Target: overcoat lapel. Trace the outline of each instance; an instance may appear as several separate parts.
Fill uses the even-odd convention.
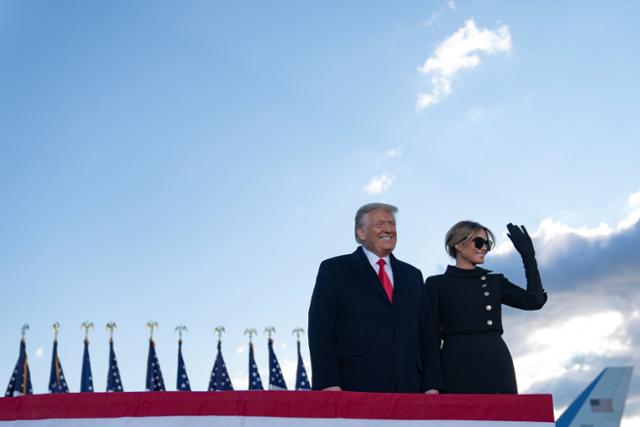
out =
[[[407,281],[406,271],[405,270],[400,263],[392,253],[390,256],[391,265],[393,273],[394,280],[393,281],[394,286],[393,297],[393,301],[397,303],[398,299],[402,300],[402,296],[405,291],[405,285]]]
[[[357,272],[364,278],[369,285],[373,287],[378,294],[389,304],[389,300],[374,270],[368,260],[361,247],[358,247],[355,252],[351,254],[352,263]],[[394,271],[394,283],[395,281],[395,268]],[[393,268],[393,261],[392,264],[392,269]]]

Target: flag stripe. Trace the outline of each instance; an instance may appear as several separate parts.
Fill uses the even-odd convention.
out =
[[[100,418],[168,416],[225,416],[370,419],[405,420],[464,420],[553,422],[553,408],[551,395],[441,395],[395,394],[340,392],[248,391],[229,392],[148,392],[59,394],[55,395],[35,395],[18,398],[0,398],[0,420],[27,420],[53,418]]]
[[[0,426],[23,427],[146,427],[278,427],[399,427],[540,427],[553,427],[553,422],[501,421],[490,421],[404,420],[337,419],[323,419],[264,417],[221,416],[180,416],[174,417],[119,418],[111,419],[80,419],[36,420],[9,422],[0,421]]]

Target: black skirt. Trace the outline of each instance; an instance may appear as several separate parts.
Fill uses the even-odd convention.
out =
[[[507,394],[517,394],[517,386],[513,361],[509,351],[499,332],[490,331],[479,333],[450,335],[444,341],[441,356],[445,393],[488,394],[502,393]]]

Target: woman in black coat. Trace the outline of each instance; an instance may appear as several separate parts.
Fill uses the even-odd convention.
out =
[[[447,232],[445,240],[447,252],[456,261],[455,266],[448,266],[444,274],[428,277],[426,283],[431,303],[434,322],[440,325],[441,349],[441,361],[445,393],[517,393],[516,377],[511,355],[502,338],[501,304],[527,310],[538,310],[546,303],[547,296],[543,288],[537,266],[533,244],[524,226],[507,225],[508,235],[523,260],[527,283],[526,290],[512,283],[501,274],[491,274],[491,271],[476,266],[484,262],[485,255],[494,247],[495,237],[489,229],[473,221],[460,221]]]

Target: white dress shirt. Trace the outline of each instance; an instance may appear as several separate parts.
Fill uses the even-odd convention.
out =
[[[377,276],[379,273],[379,269],[378,260],[381,258],[366,248],[366,247],[362,246],[363,250],[376,274]],[[385,262],[384,268],[391,282],[392,286],[396,286],[394,284],[393,272],[390,263],[390,255],[382,258]]]

